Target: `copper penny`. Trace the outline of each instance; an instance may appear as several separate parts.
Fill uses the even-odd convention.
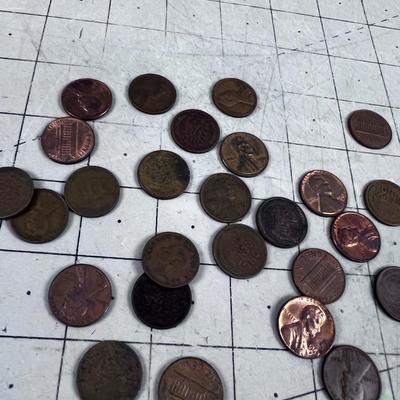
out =
[[[392,131],[390,126],[384,118],[375,112],[368,110],[357,110],[351,114],[348,120],[348,127],[352,136],[357,142],[366,147],[373,149],[380,149],[389,144],[392,138]]]
[[[99,269],[91,265],[81,264],[76,264],[64,269],[55,277],[50,286],[48,294],[48,300],[51,311],[58,320],[65,324],[70,326],[81,327],[89,325],[100,319],[107,310],[111,302],[112,296],[111,284],[106,275]]]
[[[347,195],[347,191],[343,183],[333,174],[327,171],[319,170],[314,170],[307,173],[302,179],[300,185],[300,194],[304,203],[310,210],[319,215],[329,217],[338,215],[343,212],[347,205],[348,196]]]
[[[223,400],[224,396],[222,382],[216,370],[208,363],[202,359],[191,357],[179,359],[168,366],[163,373],[159,382],[158,395],[158,400]]]
[[[269,159],[267,148],[260,139],[253,135],[248,133],[237,132],[229,135],[222,142],[220,149],[220,157],[227,169],[236,174],[243,177],[253,177],[258,175],[266,169]]]
[[[23,170],[15,167],[2,167],[0,170],[0,219],[9,218],[18,214],[28,207],[33,197],[34,189],[32,178]]]
[[[177,145],[188,152],[197,153],[202,153],[210,151],[218,143],[220,135],[220,129],[215,119],[207,113],[200,110],[190,109],[181,112],[174,117],[171,127],[171,133],[174,140]]]
[[[400,267],[386,267],[379,272],[375,281],[375,293],[379,303],[386,313],[391,317],[396,320],[400,322]]]
[[[92,346],[83,356],[79,363],[77,370],[77,384],[80,397],[83,400],[133,400],[137,398],[142,382],[143,373],[139,357],[133,349],[125,343],[113,341],[103,341]]]
[[[280,337],[289,350],[300,357],[308,359],[313,359],[321,357],[325,355],[330,351],[335,339],[335,326],[334,321],[328,309],[322,303],[315,299],[308,297],[298,297],[290,300],[285,304],[280,313],[278,321]]]
[[[366,262],[376,257],[380,249],[381,242],[380,235],[376,227],[368,218],[361,214],[354,212],[347,212],[338,216],[332,224],[331,231],[332,240],[338,251],[347,258],[352,261],[359,262]]]
[[[263,239],[255,230],[248,226],[241,224],[233,224],[225,227],[218,232],[213,241],[213,254],[216,262],[223,272],[234,278],[243,279],[247,279],[256,275],[262,270],[266,263],[267,259],[267,251],[265,243]]]
[[[140,162],[137,173],[139,184],[149,195],[159,199],[171,199],[180,196],[186,189],[190,180],[190,170],[185,160],[175,153],[164,150],[159,150],[148,154]]]
[[[43,243],[51,241],[55,239],[62,234],[68,224],[69,214],[67,206],[62,197],[57,193],[51,190],[45,189],[35,189],[32,200],[27,208],[20,214],[11,219],[11,226],[16,234],[23,240],[32,243]]]
[[[219,81],[215,84],[212,90],[212,97],[214,103],[219,110],[228,115],[234,117],[245,117],[251,114],[255,109],[257,105],[257,97],[256,93],[252,87],[244,81],[234,78],[227,78]]]
[[[107,85],[100,81],[89,78],[79,79],[69,83],[64,89],[61,96],[61,102],[65,111],[72,116],[84,120],[95,120],[105,115],[110,109],[112,105],[112,94]]]
[[[200,201],[203,208],[210,217],[221,222],[235,222],[243,218],[250,209],[252,200],[250,192],[246,184],[240,179],[233,175],[224,173],[217,173],[208,177],[202,185],[200,192]]]

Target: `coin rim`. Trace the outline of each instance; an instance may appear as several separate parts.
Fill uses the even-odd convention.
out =
[[[391,270],[395,270],[399,272],[400,274],[400,268],[395,266],[386,266],[388,267],[381,268],[376,275],[374,285],[374,290],[375,296],[381,308],[385,313],[387,315],[394,320],[400,322],[400,314],[399,312],[399,317],[394,316],[392,313],[390,313],[384,305],[381,299],[380,292],[378,287],[379,283],[383,278],[382,277],[385,272]]]

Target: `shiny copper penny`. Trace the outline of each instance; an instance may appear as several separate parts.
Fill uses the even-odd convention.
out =
[[[55,277],[50,286],[48,294],[48,300],[50,308],[55,317],[63,323],[70,326],[81,327],[89,325],[100,319],[107,310],[111,302],[112,296],[111,284],[106,275],[99,269],[91,265],[83,264],[75,264],[63,270]]]
[[[105,115],[110,109],[112,105],[112,94],[107,85],[100,81],[94,79],[86,78],[84,79],[79,79],[69,83],[64,89],[61,96],[61,102],[64,109],[71,116],[84,120],[95,120]]]
[[[91,127],[85,122],[75,118],[69,117],[53,120],[46,128],[42,134],[41,139],[41,145],[46,155],[52,160],[64,164],[71,164],[79,162],[88,157],[94,148],[95,140],[95,136]]]
[[[203,208],[208,215],[214,219],[221,222],[235,222],[243,218],[249,210],[251,205],[251,194],[246,184],[240,179],[233,175],[224,173],[218,173],[208,177],[202,185],[200,192],[200,201]]]
[[[20,214],[11,219],[11,226],[15,233],[23,240],[32,243],[43,243],[51,241],[55,239],[62,234],[68,224],[69,214],[67,206],[62,197],[57,193],[51,190],[45,189],[35,189],[32,200],[27,208]]]
[[[347,191],[343,183],[333,174],[327,171],[319,170],[314,170],[307,173],[302,179],[300,185],[300,194],[304,203],[310,210],[319,215],[328,217],[338,215],[343,212],[347,205],[348,196],[347,195]]]
[[[0,219],[9,218],[18,214],[28,207],[33,197],[34,189],[32,178],[23,170],[15,167],[2,167],[0,170]]]
[[[375,281],[375,293],[379,303],[386,313],[391,317],[396,320],[400,322],[400,267],[386,267],[380,271]]]
[[[376,227],[368,218],[361,214],[354,212],[347,212],[338,216],[332,224],[331,231],[331,238],[338,251],[347,258],[356,262],[366,262],[376,257],[380,249],[381,242],[379,233]]]
[[[171,134],[176,144],[183,149],[189,152],[196,153],[202,153],[210,151],[218,143],[220,135],[220,129],[215,119],[207,113],[200,110],[190,109],[181,112],[174,117],[171,127]]]
[[[384,118],[375,112],[368,110],[357,110],[351,114],[348,120],[348,127],[352,136],[357,142],[366,147],[373,149],[380,149],[389,144],[392,138],[392,131],[390,126]]]
[[[250,85],[243,81],[235,78],[227,78],[219,81],[213,86],[212,94],[213,102],[219,110],[228,115],[234,117],[245,117],[251,114],[257,106],[257,96],[254,90]]]
[[[335,326],[334,321],[328,309],[322,303],[315,299],[308,297],[298,297],[292,299],[285,304],[280,313],[278,322],[280,337],[288,349],[299,357],[310,359],[314,359],[324,356],[330,351],[335,339]]]
[[[202,359],[191,357],[179,359],[168,366],[163,373],[159,383],[158,396],[158,400],[204,400],[223,400],[224,396],[222,382],[216,370],[208,363]]]

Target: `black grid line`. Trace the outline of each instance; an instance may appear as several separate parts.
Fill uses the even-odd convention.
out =
[[[109,26],[109,22],[111,10],[112,4],[112,0],[109,0],[109,2],[107,14],[106,25],[104,38],[102,51],[104,55],[107,39],[108,30]]]

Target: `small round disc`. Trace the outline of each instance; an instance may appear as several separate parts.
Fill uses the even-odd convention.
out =
[[[133,349],[124,343],[113,341],[103,341],[92,346],[83,356],[77,368],[77,384],[80,397],[83,400],[132,400],[136,399],[141,386],[143,373],[139,357]]]
[[[98,217],[103,216],[112,211],[118,202],[120,194],[120,190],[119,183],[115,176],[108,170],[104,168],[96,166],[87,166],[77,170],[70,175],[66,182],[64,189],[64,195],[67,203],[71,210],[77,214],[84,217]]]
[[[227,78],[219,81],[215,84],[212,90],[212,98],[214,103],[219,110],[228,115],[234,117],[245,117],[251,114],[255,109],[257,105],[257,97],[256,93],[252,87],[244,81],[234,78]]]
[[[171,199],[180,196],[186,189],[190,180],[190,171],[188,166],[184,159],[177,154],[166,150],[160,150],[149,153],[142,159],[139,165],[137,174],[139,183],[145,192],[154,197],[160,199]]]
[[[335,326],[334,321],[328,309],[321,303],[315,299],[307,297],[297,297],[288,301],[280,311],[278,323],[280,336],[283,342],[290,351],[300,357],[308,359],[313,359],[321,357],[325,355],[330,351],[335,339]]]
[[[251,194],[246,184],[240,179],[234,175],[223,173],[217,173],[208,177],[202,185],[200,192],[200,201],[203,208],[210,217],[218,221],[227,223],[239,221],[247,214],[251,206]]]
[[[85,121],[70,117],[55,119],[48,125],[42,134],[41,139],[41,145],[46,155],[52,160],[64,164],[72,164],[82,161],[90,155],[95,145],[95,136],[91,127]]]
[[[387,314],[394,319],[400,322],[400,267],[386,267],[380,271],[375,281],[375,293],[379,303]]]

